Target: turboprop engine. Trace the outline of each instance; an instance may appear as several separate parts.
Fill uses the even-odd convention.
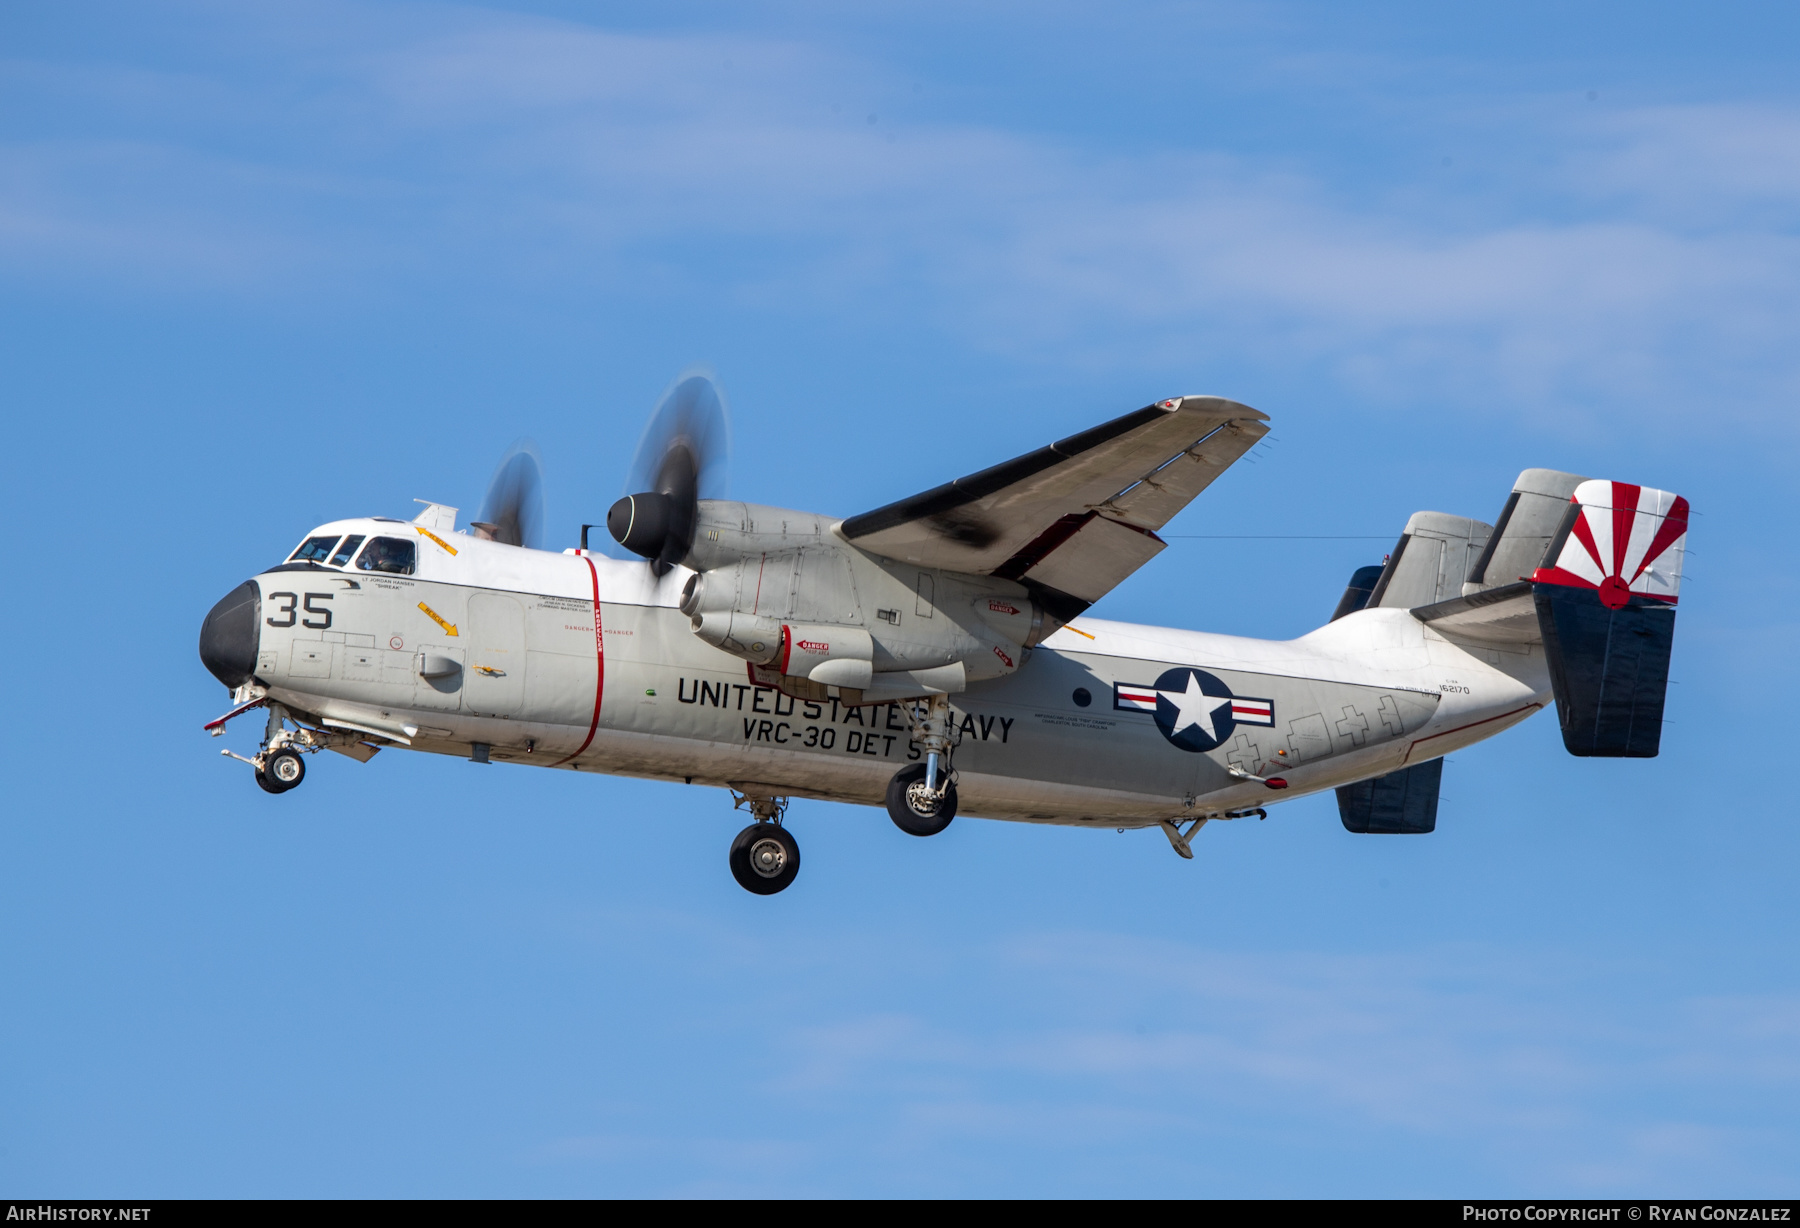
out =
[[[1022,585],[1009,581],[922,568],[872,556],[847,545],[835,532],[835,521],[813,514],[739,503],[702,502],[695,545],[684,563],[698,572],[684,590],[682,607],[700,638],[790,679],[886,695],[960,692],[968,684],[1015,671],[1038,636],[1042,618]]]
[[[720,455],[726,438],[723,403],[714,384],[702,375],[690,375],[676,382],[651,420],[632,470],[640,491],[621,498],[609,511],[607,525],[614,538],[664,575],[676,565],[694,569],[679,606],[700,638],[757,666],[760,680],[807,697],[825,698],[828,688],[858,693],[851,702],[959,692],[972,682],[998,677],[1018,669],[1030,646],[1051,630],[1023,585],[1009,580],[918,567],[869,554],[848,544],[836,531],[838,521],[816,514],[703,497],[707,484],[722,484]]]

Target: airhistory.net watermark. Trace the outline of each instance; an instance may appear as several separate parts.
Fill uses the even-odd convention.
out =
[[[9,1222],[149,1222],[152,1208],[147,1206],[115,1207],[93,1205],[77,1206],[41,1203],[37,1204],[9,1204],[5,1218]]]

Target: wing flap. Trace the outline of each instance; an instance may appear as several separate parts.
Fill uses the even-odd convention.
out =
[[[1031,560],[1013,576],[1011,564],[996,574],[1047,587],[1091,604],[1160,552],[1167,544],[1152,533],[1091,513],[1077,519],[1074,531],[1060,537],[1041,557]]]

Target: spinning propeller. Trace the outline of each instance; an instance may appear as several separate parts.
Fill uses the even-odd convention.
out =
[[[535,444],[529,439],[521,438],[512,445],[495,472],[482,505],[481,519],[470,523],[478,536],[506,544],[534,549],[539,548],[544,516],[541,464]]]
[[[694,542],[699,500],[723,497],[729,453],[729,429],[724,396],[713,378],[691,367],[666,390],[642,437],[631,470],[626,494],[609,509],[606,527],[622,546],[650,560],[657,575],[662,575],[687,556]]]

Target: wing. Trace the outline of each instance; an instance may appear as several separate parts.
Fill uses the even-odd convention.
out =
[[[1165,400],[1004,463],[842,522],[841,533],[864,551],[924,566],[1018,580],[1049,593],[1053,610],[1067,618],[1105,594],[1164,547],[1156,531],[1268,432],[1265,415],[1238,403],[1215,397],[1190,396]]]

